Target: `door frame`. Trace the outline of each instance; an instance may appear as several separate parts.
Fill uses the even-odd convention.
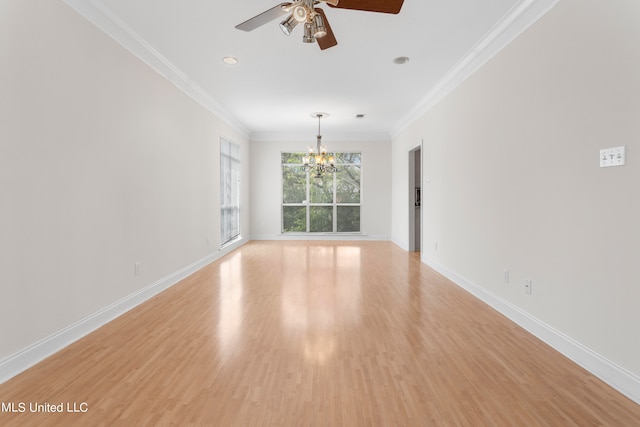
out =
[[[423,143],[422,139],[418,145],[409,150],[408,155],[408,197],[407,199],[409,223],[408,232],[409,251],[414,252],[422,249],[422,237],[424,233],[422,225],[422,205],[419,210],[415,207],[415,190],[418,185],[422,192],[423,161],[422,151]],[[416,211],[420,212],[419,216],[420,226],[420,234],[416,243]],[[416,158],[419,154],[419,178],[416,180]],[[421,194],[421,205],[423,198]]]

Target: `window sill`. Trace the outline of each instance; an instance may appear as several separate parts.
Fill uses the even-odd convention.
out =
[[[242,236],[240,234],[233,239],[227,242],[220,246],[220,250],[222,250],[228,247],[237,243],[242,240]]]

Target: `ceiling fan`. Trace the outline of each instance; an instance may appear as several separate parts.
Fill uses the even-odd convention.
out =
[[[400,12],[404,0],[296,0],[292,2],[282,3],[267,10],[236,26],[239,30],[251,31],[283,15],[290,14],[280,25],[281,30],[287,35],[291,34],[296,25],[304,24],[303,42],[310,43],[317,41],[320,49],[324,50],[337,45],[337,41],[330,26],[323,10],[315,6],[321,3],[325,3],[334,8],[396,14]]]

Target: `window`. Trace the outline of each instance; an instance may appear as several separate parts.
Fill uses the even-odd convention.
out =
[[[309,173],[302,168],[302,156],[306,153],[282,153],[282,232],[339,233],[349,233],[360,232],[361,174],[361,153],[335,153],[337,172],[324,175],[320,178],[316,178],[314,173]]]
[[[240,237],[240,147],[237,145],[221,137],[220,154],[220,187],[221,223],[221,247]]]

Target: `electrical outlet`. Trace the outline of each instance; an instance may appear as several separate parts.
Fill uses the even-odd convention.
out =
[[[509,283],[509,271],[508,269],[504,269],[503,273],[503,277],[504,283]]]
[[[619,146],[600,150],[600,168],[606,167],[621,166],[625,165],[625,146]]]
[[[136,262],[135,264],[134,262],[134,275],[140,275],[141,269],[141,264],[140,262]]]
[[[530,279],[525,279],[524,282],[524,289],[526,294],[532,294],[532,280]]]

